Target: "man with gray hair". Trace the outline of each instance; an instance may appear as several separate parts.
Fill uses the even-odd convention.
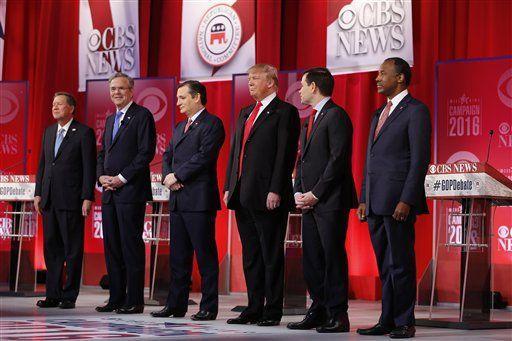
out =
[[[84,237],[84,219],[90,212],[92,202],[94,198],[94,191],[96,156],[96,146],[94,132],[91,128],[78,122],[74,117],[76,109],[76,101],[72,95],[66,92],[57,92],[53,97],[52,114],[56,122],[45,130],[43,137],[41,154],[37,173],[34,203],[35,210],[43,217],[44,256],[47,270],[46,281],[46,299],[37,301],[37,306],[41,308],[59,307],[65,309],[73,309],[79,292],[81,279]],[[66,283],[62,283],[64,263],[66,266]]]
[[[126,74],[117,73],[109,79],[110,98],[116,107],[116,113],[107,118],[102,141],[102,148],[98,155],[97,174],[98,183],[102,186],[102,210],[105,257],[109,279],[110,296],[107,304],[96,308],[97,312],[108,312],[115,311],[120,314],[142,313],[144,309],[143,295],[145,266],[145,249],[142,237],[146,202],[152,200],[151,182],[149,165],[155,155],[156,139],[156,131],[153,115],[148,109],[133,102],[133,79]]]

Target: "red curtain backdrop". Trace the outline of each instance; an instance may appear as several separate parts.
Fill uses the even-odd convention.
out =
[[[52,122],[50,107],[53,93],[62,90],[74,93],[78,99],[78,119],[83,121],[84,109],[84,93],[78,93],[78,56],[79,0],[57,1],[8,0],[7,11],[3,80],[28,80],[30,84],[27,172],[35,173],[43,129]],[[434,116],[434,71],[436,62],[451,59],[499,56],[512,54],[512,2],[501,0],[461,0],[431,1],[413,1],[414,67],[411,94],[426,103]],[[256,11],[256,61],[275,64],[281,70],[303,69],[315,66],[325,66],[325,50],[327,1],[313,0],[257,0]],[[141,76],[180,76],[181,1],[139,0],[140,26]],[[374,110],[385,100],[376,94],[374,81],[375,73],[336,76],[334,99],[349,112],[354,126],[353,166],[357,184],[360,185],[370,117]],[[351,292],[356,298],[378,299],[377,271],[366,224],[357,223],[354,213],[351,217],[347,243],[351,277]],[[231,82],[213,82],[207,84],[208,96],[208,109],[221,117],[228,132],[231,125]],[[429,215],[420,217],[417,224],[416,244],[418,276],[423,272],[432,254],[432,219]],[[227,250],[227,212],[225,208],[219,215],[217,237],[220,259],[224,258]],[[221,150],[219,166],[219,185],[223,185],[228,143]]]

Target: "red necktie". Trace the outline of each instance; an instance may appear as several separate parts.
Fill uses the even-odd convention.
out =
[[[315,116],[317,112],[317,110],[313,109],[313,110],[309,117],[307,130],[306,137],[306,141],[308,141],[310,137],[314,123],[315,119]]]
[[[193,122],[191,119],[188,119],[187,123],[184,129],[184,133],[186,133],[190,127]]]
[[[239,160],[239,177],[242,173],[242,166],[243,162],[245,145],[257,116],[260,108],[261,108],[262,104],[261,102],[257,102],[249,117],[245,122],[243,140],[242,142],[240,155]]]
[[[392,104],[391,100],[390,102],[389,100],[386,106],[382,112],[379,119],[375,132],[374,137],[374,142],[377,137],[381,129],[389,115]]]

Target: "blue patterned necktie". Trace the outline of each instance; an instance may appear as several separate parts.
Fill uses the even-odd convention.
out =
[[[64,128],[60,128],[58,132],[58,133],[55,144],[54,152],[54,156],[55,158],[57,154],[63,140],[64,136],[65,129]]]
[[[112,141],[113,141],[119,129],[120,125],[120,120],[123,113],[122,111],[118,111],[115,116],[115,118],[112,135]]]

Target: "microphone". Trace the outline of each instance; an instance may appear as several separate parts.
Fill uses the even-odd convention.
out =
[[[494,133],[495,132],[491,129],[489,132],[489,139],[488,144],[487,155],[485,163],[487,163],[489,159],[490,153],[490,149],[491,145],[492,137]]]

